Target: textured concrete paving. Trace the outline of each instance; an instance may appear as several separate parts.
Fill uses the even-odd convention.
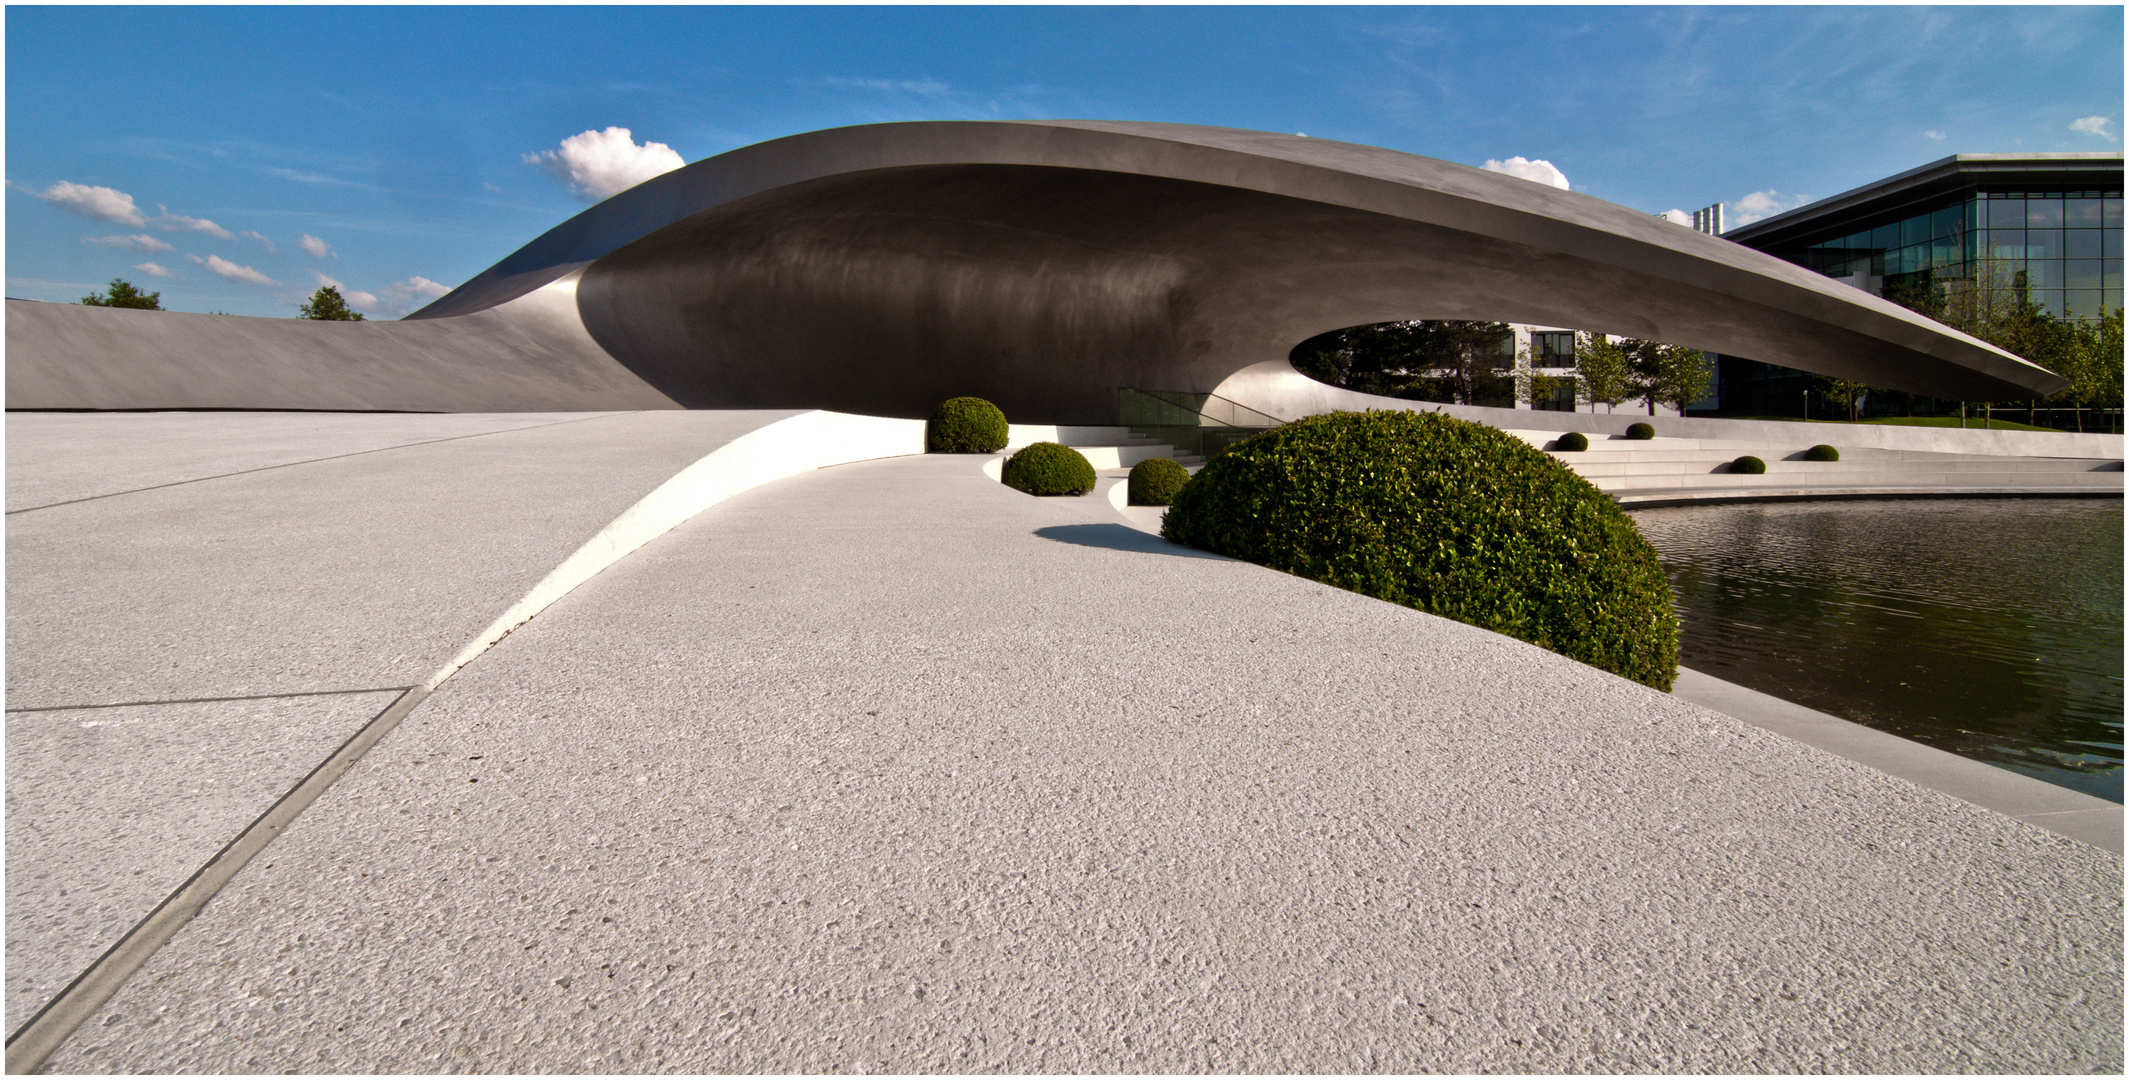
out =
[[[526,415],[12,414],[7,418],[9,513],[7,520],[7,1014],[11,1031],[404,687],[424,680],[546,573],[642,495],[712,449],[789,413],[667,413]]]
[[[1119,522],[1102,499],[1034,500],[987,481],[969,459],[929,457],[849,465],[778,482],[716,506],[565,597],[447,683],[290,828],[51,1059],[54,1071],[1812,1071],[2118,1071],[2122,1068],[2121,858],[1513,641],[1291,577],[1177,549]]]

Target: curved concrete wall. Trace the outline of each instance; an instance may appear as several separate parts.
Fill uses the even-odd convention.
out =
[[[537,344],[540,389],[563,392],[583,380],[585,395],[647,393],[687,407],[802,407],[921,417],[942,397],[976,393],[1033,422],[1112,422],[1117,387],[1204,391],[1326,329],[1399,318],[1482,318],[1592,329],[1697,346],[1940,397],[2005,400],[2053,392],[2062,380],[2021,360],[1864,293],[1766,255],[1577,193],[1384,149],[1265,133],[1159,124],[1054,121],[887,124],[813,132],[740,149],[652,179],[569,220],[401,324],[369,331],[451,365],[427,330],[487,315]],[[507,361],[486,352],[432,398],[438,408],[565,407],[490,400],[465,405],[463,388],[506,377]],[[578,274],[574,325],[557,307],[521,304]],[[417,363],[394,400],[420,396],[444,375]]]
[[[338,322],[112,309],[9,299],[6,303],[6,405],[12,409],[204,409],[215,408],[469,412],[639,410],[679,406],[617,362],[586,334],[575,308],[577,277],[571,273],[500,307],[454,319],[423,322]]]

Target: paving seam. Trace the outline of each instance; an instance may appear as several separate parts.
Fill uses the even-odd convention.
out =
[[[400,693],[413,688],[406,686],[382,687],[284,693],[135,701],[112,703],[80,704],[11,708],[4,710],[7,714],[106,709],[181,704],[228,702],[379,693]]]
[[[764,483],[840,463],[924,453],[925,422],[812,411],[770,423],[722,445],[680,471],[622,513],[560,565],[442,669],[421,684],[408,689],[236,837],[6,1040],[6,1071],[12,1074],[33,1072],[294,819],[444,681],[579,584],[712,505]]]
[[[415,442],[277,464],[114,492],[6,511],[7,516],[173,487],[315,463],[337,460],[394,450],[508,433],[535,430],[550,426],[558,426],[628,414],[624,412],[609,412],[566,420]]]
[[[414,687],[404,692],[215,855],[9,1037],[6,1046],[6,1069],[11,1075],[32,1072],[113,995],[138,968],[188,922],[267,844],[430,693],[427,687]]]

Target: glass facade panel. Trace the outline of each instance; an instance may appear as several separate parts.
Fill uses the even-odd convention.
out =
[[[2061,259],[2064,255],[2064,231],[2059,229],[2029,229],[2026,234],[2027,259]]]
[[[2041,259],[2027,261],[2026,266],[2029,287],[2038,290],[2058,290],[2064,287],[2064,263],[2058,260]]]
[[[2117,261],[2123,259],[2122,232],[2118,227],[2101,230],[2102,252],[2102,258]]]
[[[2040,290],[2032,294],[2033,300],[2044,312],[2053,317],[2060,318],[2064,317],[2064,292],[2058,289]]]
[[[1932,238],[1951,238],[1961,230],[1964,217],[1963,211],[1964,207],[1955,205],[1938,210],[1932,216]]]
[[[2060,228],[2063,221],[2063,199],[2059,196],[2051,196],[2029,195],[2026,200],[2028,228]]]
[[[2103,199],[2102,222],[2104,227],[2117,230],[2122,227],[2122,198],[2118,196],[2112,196]]]
[[[2065,287],[2074,290],[2088,289],[2095,290],[2103,288],[2103,262],[2098,259],[2067,260],[2064,264]]]
[[[1907,218],[1901,222],[1901,245],[1910,246],[1927,242],[1931,237],[1931,218],[1928,214]]]
[[[1992,230],[1998,229],[2023,228],[2026,222],[2026,214],[2023,199],[1992,197],[1984,204],[1987,215],[1987,226]]]
[[[2064,202],[2064,224],[2066,228],[2081,229],[2097,229],[2103,226],[2103,213],[2102,200],[2096,197],[2067,197]]]
[[[1897,223],[1877,227],[1871,234],[1870,248],[1880,250],[1895,248],[1900,246],[1899,227]]]
[[[2102,230],[2094,229],[2066,230],[2063,235],[2064,257],[2074,259],[2098,259],[2103,257]]]
[[[2097,290],[2082,290],[2072,289],[2065,293],[2068,310],[2071,316],[2090,318],[2105,314],[2101,308],[2103,292]]]
[[[1991,229],[1987,235],[1986,250],[1988,257],[2001,260],[2023,260],[2026,255],[2026,235],[2023,230]]]
[[[2118,293],[2123,287],[2123,272],[2122,263],[2118,261],[2112,262],[2102,261],[2102,283],[2104,288]]]

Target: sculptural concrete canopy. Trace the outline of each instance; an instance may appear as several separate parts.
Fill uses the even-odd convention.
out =
[[[608,408],[616,379],[642,381],[641,395],[691,408],[823,408],[891,416],[923,416],[947,396],[981,395],[1030,423],[1114,423],[1117,387],[1221,393],[1279,416],[1299,415],[1287,354],[1300,340],[1343,326],[1410,318],[1485,319],[1587,329],[1709,349],[1880,386],[1952,399],[2001,400],[2040,397],[2065,385],[2053,373],[1865,293],[1766,255],[1579,193],[1387,149],[1252,131],[1134,122],[1021,121],[890,123],[812,132],[745,147],[657,177],[582,212],[388,331],[412,350],[458,319],[538,328],[544,366],[565,354],[591,374],[538,391],[556,400],[524,401],[524,385],[488,408]],[[470,408],[466,394],[508,359],[460,352],[433,362],[469,367],[428,406],[401,400],[378,408]],[[404,400],[423,395],[418,378],[393,392]]]

